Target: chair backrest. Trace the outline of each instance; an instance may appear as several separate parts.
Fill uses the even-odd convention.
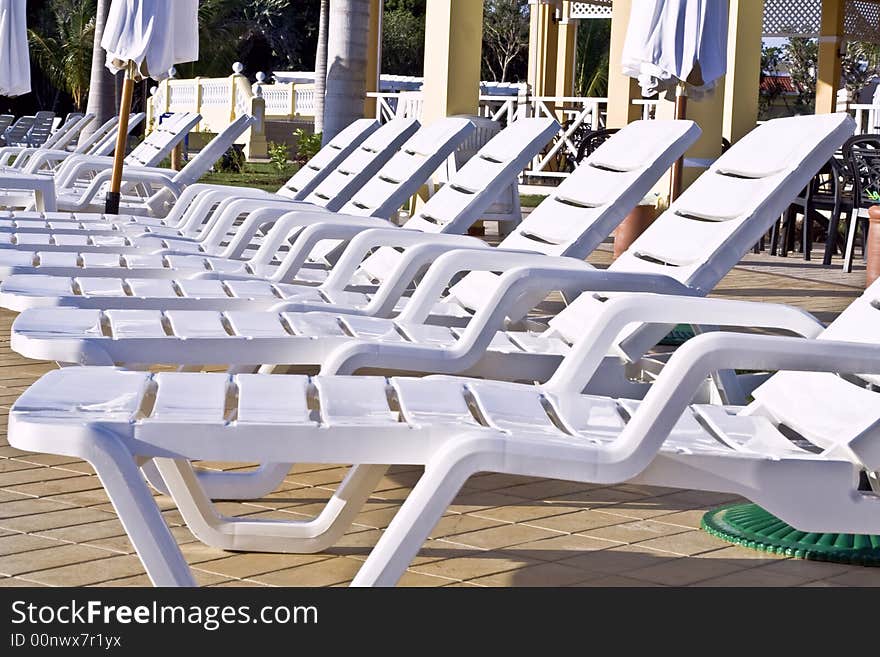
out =
[[[878,200],[872,197],[871,193],[880,194],[880,134],[868,134],[853,137],[846,142],[843,147],[843,154],[848,166],[853,182],[853,193],[856,207],[865,208],[877,204]]]
[[[514,183],[518,175],[559,129],[559,124],[551,118],[530,118],[516,121],[492,138],[456,172],[450,180],[433,195],[417,213],[404,224],[402,228],[430,233],[464,233],[492,204],[500,194]],[[381,248],[366,258],[360,268],[376,280],[385,280],[399,261],[400,254],[392,248]]]
[[[27,146],[27,133],[33,125],[35,118],[34,116],[23,116],[18,118],[4,133],[4,138],[7,146]]]
[[[2,140],[2,136],[6,129],[11,126],[15,118],[13,115],[5,114],[0,114],[0,140]]]
[[[859,439],[880,440],[880,394],[865,389],[864,382],[880,385],[880,377],[868,375],[853,377],[850,381],[831,373],[784,371],[775,374],[753,391],[754,402],[746,409],[745,413],[769,416],[774,422],[784,424],[823,450],[842,450],[836,454],[845,458],[858,457],[858,448],[852,453],[853,442]],[[875,282],[831,323],[817,340],[833,340],[877,345],[880,332],[880,282]]]
[[[371,134],[379,127],[379,123],[374,119],[358,119],[345,128],[323,147],[288,180],[276,193],[292,200],[303,200],[346,158]]]
[[[361,144],[318,184],[305,200],[333,211],[339,210],[367,180],[373,177],[378,171],[419,128],[419,122],[414,119],[397,119],[388,122],[369,135]]]
[[[197,182],[249,127],[255,123],[256,119],[250,115],[244,114],[236,119],[213,138],[179,171],[173,177],[173,181],[179,185],[186,186]],[[174,198],[167,188],[162,188],[150,197],[146,203],[155,212],[160,212],[164,204],[174,202]]]
[[[104,156],[110,155],[115,149],[116,142],[118,131],[118,116],[110,120],[115,122],[108,129],[103,136],[94,141],[90,151],[86,151],[91,155]],[[128,126],[128,134],[130,134],[138,125],[144,121],[146,114],[142,112],[130,115]]]
[[[77,138],[79,134],[96,116],[90,113],[85,115],[78,113],[70,113],[65,121],[43,144],[43,148],[64,150]]]
[[[55,113],[50,111],[40,111],[35,114],[34,118],[34,122],[27,134],[27,145],[33,147],[42,146],[50,137],[55,116]]]
[[[676,279],[699,294],[706,294],[729,272],[768,229],[815,174],[854,131],[855,123],[847,114],[840,113],[775,119],[764,123],[745,136],[712,164],[610,267],[609,271],[659,274]],[[611,295],[596,295],[584,292],[549,324],[563,336],[572,339],[583,333],[585,324],[600,316],[598,304]],[[627,358],[642,353],[665,335],[669,327],[653,325],[649,327],[634,326],[622,336],[618,347]]]
[[[405,91],[398,94],[398,95],[394,118],[421,119],[424,96],[422,92],[418,91]]]
[[[157,166],[185,138],[193,127],[201,120],[201,115],[194,113],[181,113],[165,119],[138,145],[125,157],[125,164],[129,166]]]
[[[634,121],[605,142],[547,197],[500,245],[504,248],[537,252],[554,256],[568,256],[583,259],[597,247],[639,202],[675,160],[679,158],[700,135],[700,128],[691,121],[655,121]],[[465,307],[475,309],[481,306],[498,277],[490,272],[474,272],[468,274],[452,288],[453,295]]]
[[[363,185],[340,210],[341,213],[389,218],[413,195],[475,129],[468,119],[450,117],[435,121],[429,125],[420,127],[381,168],[378,172]]]
[[[237,118],[219,133],[214,136],[173,178],[174,182],[183,185],[190,185],[199,180],[248,128],[256,122],[255,118],[246,114]]]

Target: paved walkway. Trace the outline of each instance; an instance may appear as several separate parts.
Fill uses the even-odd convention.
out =
[[[780,558],[729,545],[698,530],[701,516],[709,508],[732,500],[733,496],[629,485],[601,486],[490,474],[473,476],[435,530],[400,584],[422,586],[638,586],[661,585],[810,586],[880,586],[880,570]],[[67,585],[147,585],[147,579],[99,483],[88,465],[68,458],[23,453],[11,448],[0,436],[0,586]],[[383,481],[350,532],[334,549],[319,555],[279,555],[230,553],[206,547],[193,539],[167,498],[160,498],[167,519],[202,584],[225,586],[328,586],[348,583],[420,474],[419,468],[394,468]],[[720,284],[715,296],[791,303],[830,320],[861,292],[863,272],[843,277],[838,270],[818,269],[792,257],[785,261],[765,256],[750,256]],[[222,513],[267,518],[305,519],[316,513],[341,480],[346,468],[302,465],[293,468],[282,487],[268,498],[243,504],[221,503]],[[3,415],[23,388],[53,365],[26,361],[8,349],[10,313],[0,314],[0,411]],[[592,258],[597,263],[608,262],[607,248]]]

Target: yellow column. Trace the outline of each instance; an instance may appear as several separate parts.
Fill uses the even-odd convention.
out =
[[[620,128],[642,117],[642,107],[632,104],[632,100],[641,98],[640,89],[636,80],[622,73],[622,56],[626,33],[632,6],[632,0],[614,0],[612,7],[612,18],[610,48],[608,82],[607,126],[611,128]]]
[[[483,3],[475,0],[427,0],[426,17],[423,95],[424,93],[423,122],[427,123],[446,116],[461,114],[475,115],[478,111],[481,59]]]
[[[578,21],[570,19],[571,7],[571,0],[563,0],[561,15],[561,19],[558,24],[556,63],[555,96],[574,96],[573,86],[576,55],[577,29]]]
[[[823,0],[819,43],[817,84],[816,89],[816,113],[830,113],[836,111],[836,95],[839,88],[841,73],[841,61],[840,50],[844,41],[844,28],[845,6],[844,0]]]
[[[729,31],[728,35],[727,72],[725,79],[723,136],[733,143],[755,127],[758,115],[761,63],[763,0],[730,0],[729,11]]]
[[[528,81],[533,95],[542,96],[551,96],[556,94],[556,79],[558,48],[558,26],[554,19],[556,5],[543,3],[538,0],[530,0],[530,24]]]
[[[379,90],[379,79],[381,71],[381,49],[383,0],[370,0],[370,17],[367,42],[368,46],[367,54],[366,85],[366,92],[375,92]],[[376,117],[376,98],[365,97],[364,114],[366,118]]]

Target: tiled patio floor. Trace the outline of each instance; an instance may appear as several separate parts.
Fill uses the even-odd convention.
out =
[[[780,558],[729,545],[698,530],[703,511],[732,499],[729,495],[625,485],[600,487],[568,482],[485,474],[473,477],[436,528],[400,584],[420,586],[646,586],[661,585],[826,586],[880,586],[880,569],[869,569]],[[0,441],[0,586],[67,585],[145,585],[149,583],[96,477],[86,464],[67,458],[22,453]],[[160,498],[167,518],[200,582],[207,585],[328,586],[347,584],[420,474],[417,468],[395,468],[386,477],[348,535],[333,550],[317,555],[282,555],[231,553],[209,548],[194,540],[167,499]],[[848,276],[791,258],[783,260],[751,255],[719,285],[716,296],[793,303],[829,320],[862,291],[863,270]],[[272,497],[243,504],[223,503],[223,513],[258,517],[305,518],[315,513],[340,481],[344,467],[298,465]],[[10,404],[26,386],[53,365],[26,361],[7,348],[11,313],[0,314],[0,411],[6,416]],[[607,250],[596,255],[595,262],[607,262]]]

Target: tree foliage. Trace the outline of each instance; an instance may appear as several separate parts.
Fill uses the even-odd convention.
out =
[[[55,99],[45,106],[57,106],[59,91],[70,95],[74,109],[83,110],[88,92],[95,23],[96,0],[50,0],[46,5],[50,13],[29,30],[29,43],[32,59],[36,61],[48,81],[56,90]]]
[[[484,0],[482,58],[482,79],[504,82],[511,81],[526,81],[527,54],[529,35],[528,0]]]

